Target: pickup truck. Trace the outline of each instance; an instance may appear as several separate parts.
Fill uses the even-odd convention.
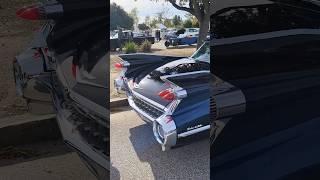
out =
[[[110,38],[110,48],[111,50],[115,50],[121,46],[122,46],[127,42],[131,41],[139,45],[143,43],[146,40],[154,44],[155,40],[155,38],[151,36],[142,36],[137,33],[130,31],[123,31],[122,34],[121,43],[119,40],[118,33],[116,33],[112,36]]]

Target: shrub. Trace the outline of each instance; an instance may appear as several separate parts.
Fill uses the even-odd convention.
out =
[[[125,53],[129,54],[132,53],[136,53],[138,48],[137,45],[133,42],[126,42],[124,45],[124,49]]]
[[[151,48],[152,44],[147,40],[146,40],[141,44],[140,49],[140,51],[143,52],[151,52]]]

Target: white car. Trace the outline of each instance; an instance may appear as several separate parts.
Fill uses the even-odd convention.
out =
[[[178,38],[191,37],[197,37],[199,33],[199,28],[185,28],[185,32],[184,34],[180,34],[178,37]]]

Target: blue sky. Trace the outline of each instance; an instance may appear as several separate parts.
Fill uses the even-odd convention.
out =
[[[154,1],[148,0],[136,0],[138,1],[130,0],[111,0],[110,3],[114,2],[122,7],[125,11],[129,12],[134,8],[138,8],[139,22],[144,22],[145,17],[149,15],[150,17],[155,16],[156,16],[158,12],[165,11],[166,13],[165,17],[170,18],[171,18],[175,15],[180,15],[184,20],[186,12],[178,10],[171,5],[170,3],[166,2],[163,0]]]

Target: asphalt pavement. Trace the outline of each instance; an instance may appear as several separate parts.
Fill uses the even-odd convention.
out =
[[[78,155],[65,145],[61,139],[56,141],[51,141],[25,145],[10,147],[4,149],[0,149],[0,180],[96,180],[95,176],[91,173],[85,165],[80,159]]]
[[[110,114],[111,121],[110,124],[111,143],[110,141],[111,164],[111,180],[126,179],[138,180],[167,179],[187,179],[200,180],[209,179],[209,169],[210,164],[209,160],[210,156],[209,140],[204,139],[181,147],[175,148],[165,152],[162,152],[160,146],[153,137],[151,125],[147,124],[138,117],[135,112],[129,109],[126,109]]]

